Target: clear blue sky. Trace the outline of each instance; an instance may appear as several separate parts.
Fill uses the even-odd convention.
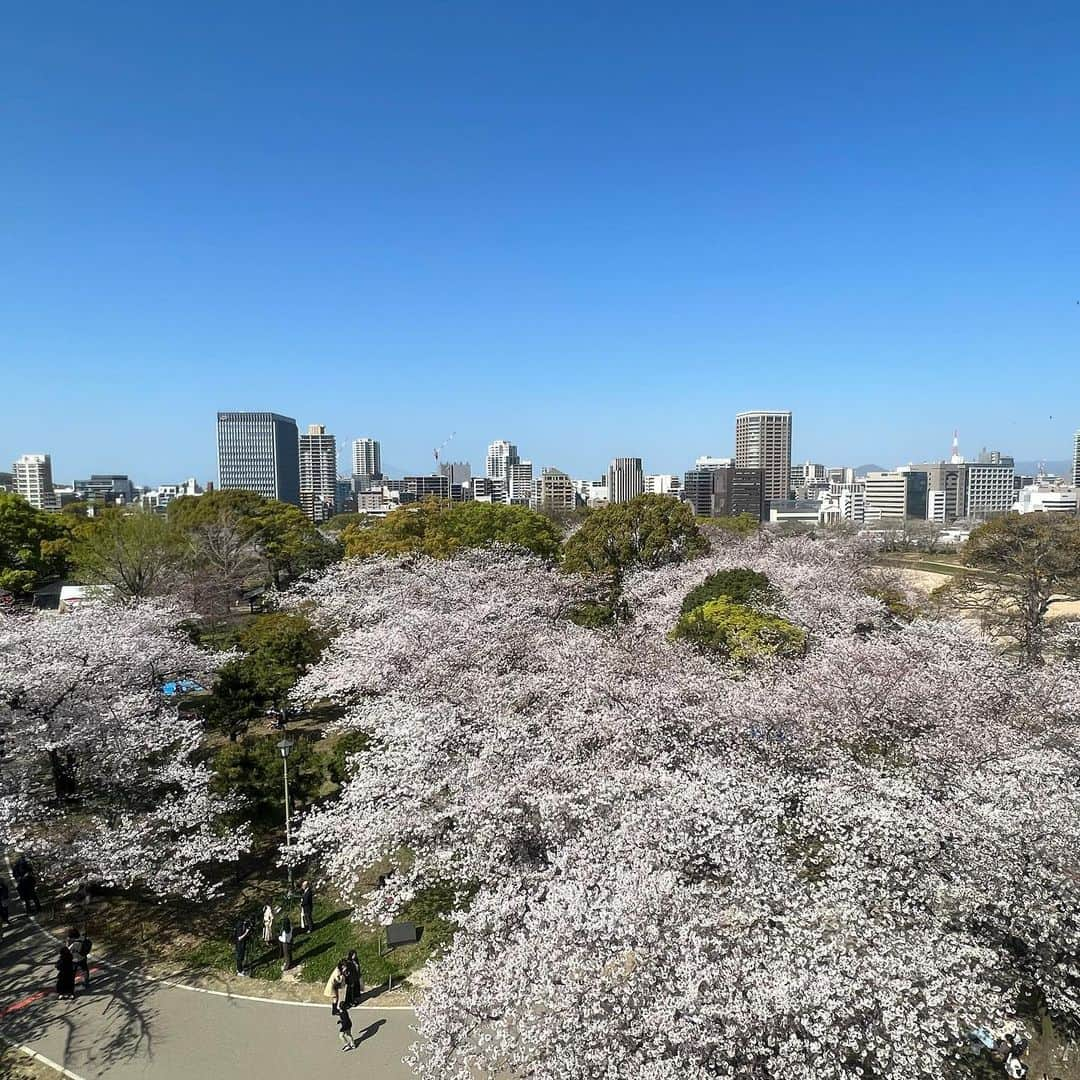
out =
[[[361,434],[380,437],[386,462],[429,472],[430,448],[456,430],[450,454],[480,464],[488,441],[510,437],[533,462],[596,476],[613,455],[643,455],[647,471],[683,471],[699,453],[731,453],[736,410],[792,408],[797,458],[888,465],[945,453],[955,426],[968,453],[985,443],[1024,458],[1066,458],[1080,416],[1080,8],[1074,3],[532,3],[109,3],[8,5],[0,38],[2,227],[0,234],[0,463],[24,451],[52,451],[58,478],[125,470],[142,483],[213,476],[216,409],[270,409],[326,425],[343,442]]]

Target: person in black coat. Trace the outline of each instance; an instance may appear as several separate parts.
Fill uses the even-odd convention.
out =
[[[56,966],[58,971],[57,982],[57,995],[60,1000],[70,1000],[74,997],[75,983],[75,965],[73,955],[66,944],[61,946]]]
[[[28,916],[32,914],[31,905],[34,912],[41,912],[41,904],[36,889],[36,877],[32,866],[23,854],[13,867],[16,883],[16,889]]]
[[[236,965],[236,973],[240,976],[246,976],[246,956],[249,940],[253,932],[253,924],[249,918],[243,917],[238,922],[234,931],[234,938]]]
[[[9,903],[9,889],[6,882],[0,877],[0,922],[5,924],[10,922]]]

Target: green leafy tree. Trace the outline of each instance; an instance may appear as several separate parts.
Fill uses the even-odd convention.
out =
[[[1000,637],[1017,645],[1022,663],[1034,665],[1042,663],[1047,615],[1054,603],[1080,596],[1080,520],[1035,512],[1027,515],[1008,514],[974,528],[961,554],[966,565],[984,573],[958,575],[938,594],[980,614],[985,626]]]
[[[43,581],[51,577],[62,576],[67,570],[71,520],[61,515],[37,510],[18,494],[0,491],[0,589],[18,594],[29,593]]]
[[[582,525],[565,543],[563,566],[568,571],[612,576],[620,585],[624,574],[636,568],[656,568],[667,564],[685,561],[703,554],[708,550],[708,543],[697,524],[689,504],[666,496],[641,495],[625,503],[610,504],[591,513]]]
[[[745,536],[752,535],[760,530],[762,524],[755,516],[745,513],[736,515],[698,518],[699,524],[707,531]]]
[[[288,612],[272,612],[255,617],[250,623],[230,636],[232,644],[244,653],[224,665],[209,695],[202,699],[200,706],[207,729],[216,731],[234,741],[268,713],[271,708],[283,708],[289,692],[298,679],[320,656],[328,641],[324,633],[315,629],[302,614]]]
[[[280,735],[250,737],[223,745],[213,758],[214,775],[212,786],[216,792],[238,794],[245,802],[244,819],[265,827],[279,826],[283,820],[284,808],[283,761],[276,744]],[[311,803],[324,782],[321,760],[313,748],[311,739],[302,736],[294,739],[294,746],[288,759],[290,802],[294,814]]]
[[[722,598],[750,607],[770,602],[778,593],[771,585],[767,575],[747,568],[735,568],[716,572],[708,576],[703,582],[688,593],[681,606],[681,613],[686,614],[712,600]]]
[[[737,663],[748,663],[768,657],[797,657],[805,652],[807,637],[805,632],[782,618],[758,612],[724,598],[710,601],[681,616],[671,634],[672,639],[686,641],[701,649]]]
[[[223,665],[210,693],[197,702],[207,729],[218,733],[234,742],[265,716],[268,706],[268,699],[246,658],[238,658]]]
[[[233,533],[240,544],[247,545],[264,560],[267,580],[278,587],[310,570],[320,569],[341,558],[343,552],[339,544],[322,535],[298,507],[242,490],[229,489],[175,500],[169,506],[169,518],[181,532],[189,536],[205,538],[208,534],[225,530]]]
[[[522,547],[544,558],[557,558],[561,542],[561,530],[552,520],[523,506],[472,502],[448,504],[444,501],[427,499],[418,504],[401,507],[370,526],[348,526],[342,534],[347,555],[362,557],[383,554],[421,553],[436,558],[445,558],[464,548],[477,548],[500,544]]]
[[[245,652],[244,663],[267,703],[281,708],[289,691],[308,667],[319,659],[329,639],[325,633],[314,628],[304,615],[290,612],[273,612],[258,616],[237,634],[237,644]]]
[[[164,517],[147,510],[126,511],[114,507],[86,519],[75,528],[71,548],[71,560],[77,576],[86,584],[107,585],[121,598],[136,599],[164,593],[174,587],[181,557],[181,550],[175,531]]]

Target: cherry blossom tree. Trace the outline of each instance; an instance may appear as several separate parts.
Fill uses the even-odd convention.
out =
[[[87,877],[123,887],[140,884],[159,894],[193,894],[212,888],[203,871],[209,864],[235,859],[248,843],[245,832],[218,828],[218,820],[229,804],[209,792],[210,770],[196,759],[200,731],[196,717],[180,711],[162,692],[165,682],[185,678],[206,682],[221,659],[195,647],[178,627],[180,612],[160,601],[128,604],[95,603],[63,615],[39,613],[0,617],[0,728],[4,752],[0,772],[0,825],[5,843],[31,848],[47,875],[62,884]]]
[[[620,628],[594,632],[568,622],[577,583],[531,558],[496,549],[437,563],[424,559],[346,562],[298,592],[294,601],[338,635],[295,691],[302,700],[331,697],[348,707],[343,724],[370,734],[339,799],[308,817],[296,845],[369,915],[388,921],[422,887],[457,885],[456,935],[430,967],[430,987],[418,1007],[420,1037],[414,1063],[422,1077],[699,1078],[941,1077],[955,1064],[971,1027],[1000,1023],[1033,996],[1063,1021],[1080,1018],[1077,990],[1080,794],[1076,778],[1080,670],[1067,661],[1021,671],[960,624],[921,621],[899,626],[861,586],[866,556],[848,541],[765,537],[732,540],[704,559],[628,576],[625,592],[634,618]],[[686,593],[711,573],[731,566],[763,571],[779,591],[775,608],[809,635],[807,656],[735,670],[666,639]],[[382,887],[363,897],[358,884],[379,860],[395,866]]]

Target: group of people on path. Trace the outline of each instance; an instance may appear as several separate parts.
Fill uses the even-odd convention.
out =
[[[88,991],[90,987],[90,975],[89,960],[92,944],[85,931],[72,926],[68,931],[66,943],[61,945],[58,959],[56,963],[57,973],[56,993],[60,1000],[72,1000],[75,994],[76,980],[79,971],[83,973],[83,990]]]
[[[360,1040],[353,1037],[352,1022],[349,1009],[361,1002],[364,988],[362,974],[356,950],[351,950],[345,958],[341,959],[328,979],[324,993],[332,999],[332,1015],[336,1017],[339,1036],[342,1042],[342,1052],[348,1051],[359,1045]]]
[[[294,925],[288,913],[283,914],[279,925],[276,918],[283,910],[268,903],[263,908],[261,918],[262,932],[261,937],[264,945],[271,947],[276,943],[280,946],[283,972],[291,969],[293,962],[292,948],[295,935]],[[252,918],[243,915],[236,925],[233,936],[237,975],[245,978],[248,974],[248,950],[255,933],[256,923]],[[310,882],[305,879],[302,883],[300,898],[300,932],[309,933],[314,929],[313,913],[314,892]]]

